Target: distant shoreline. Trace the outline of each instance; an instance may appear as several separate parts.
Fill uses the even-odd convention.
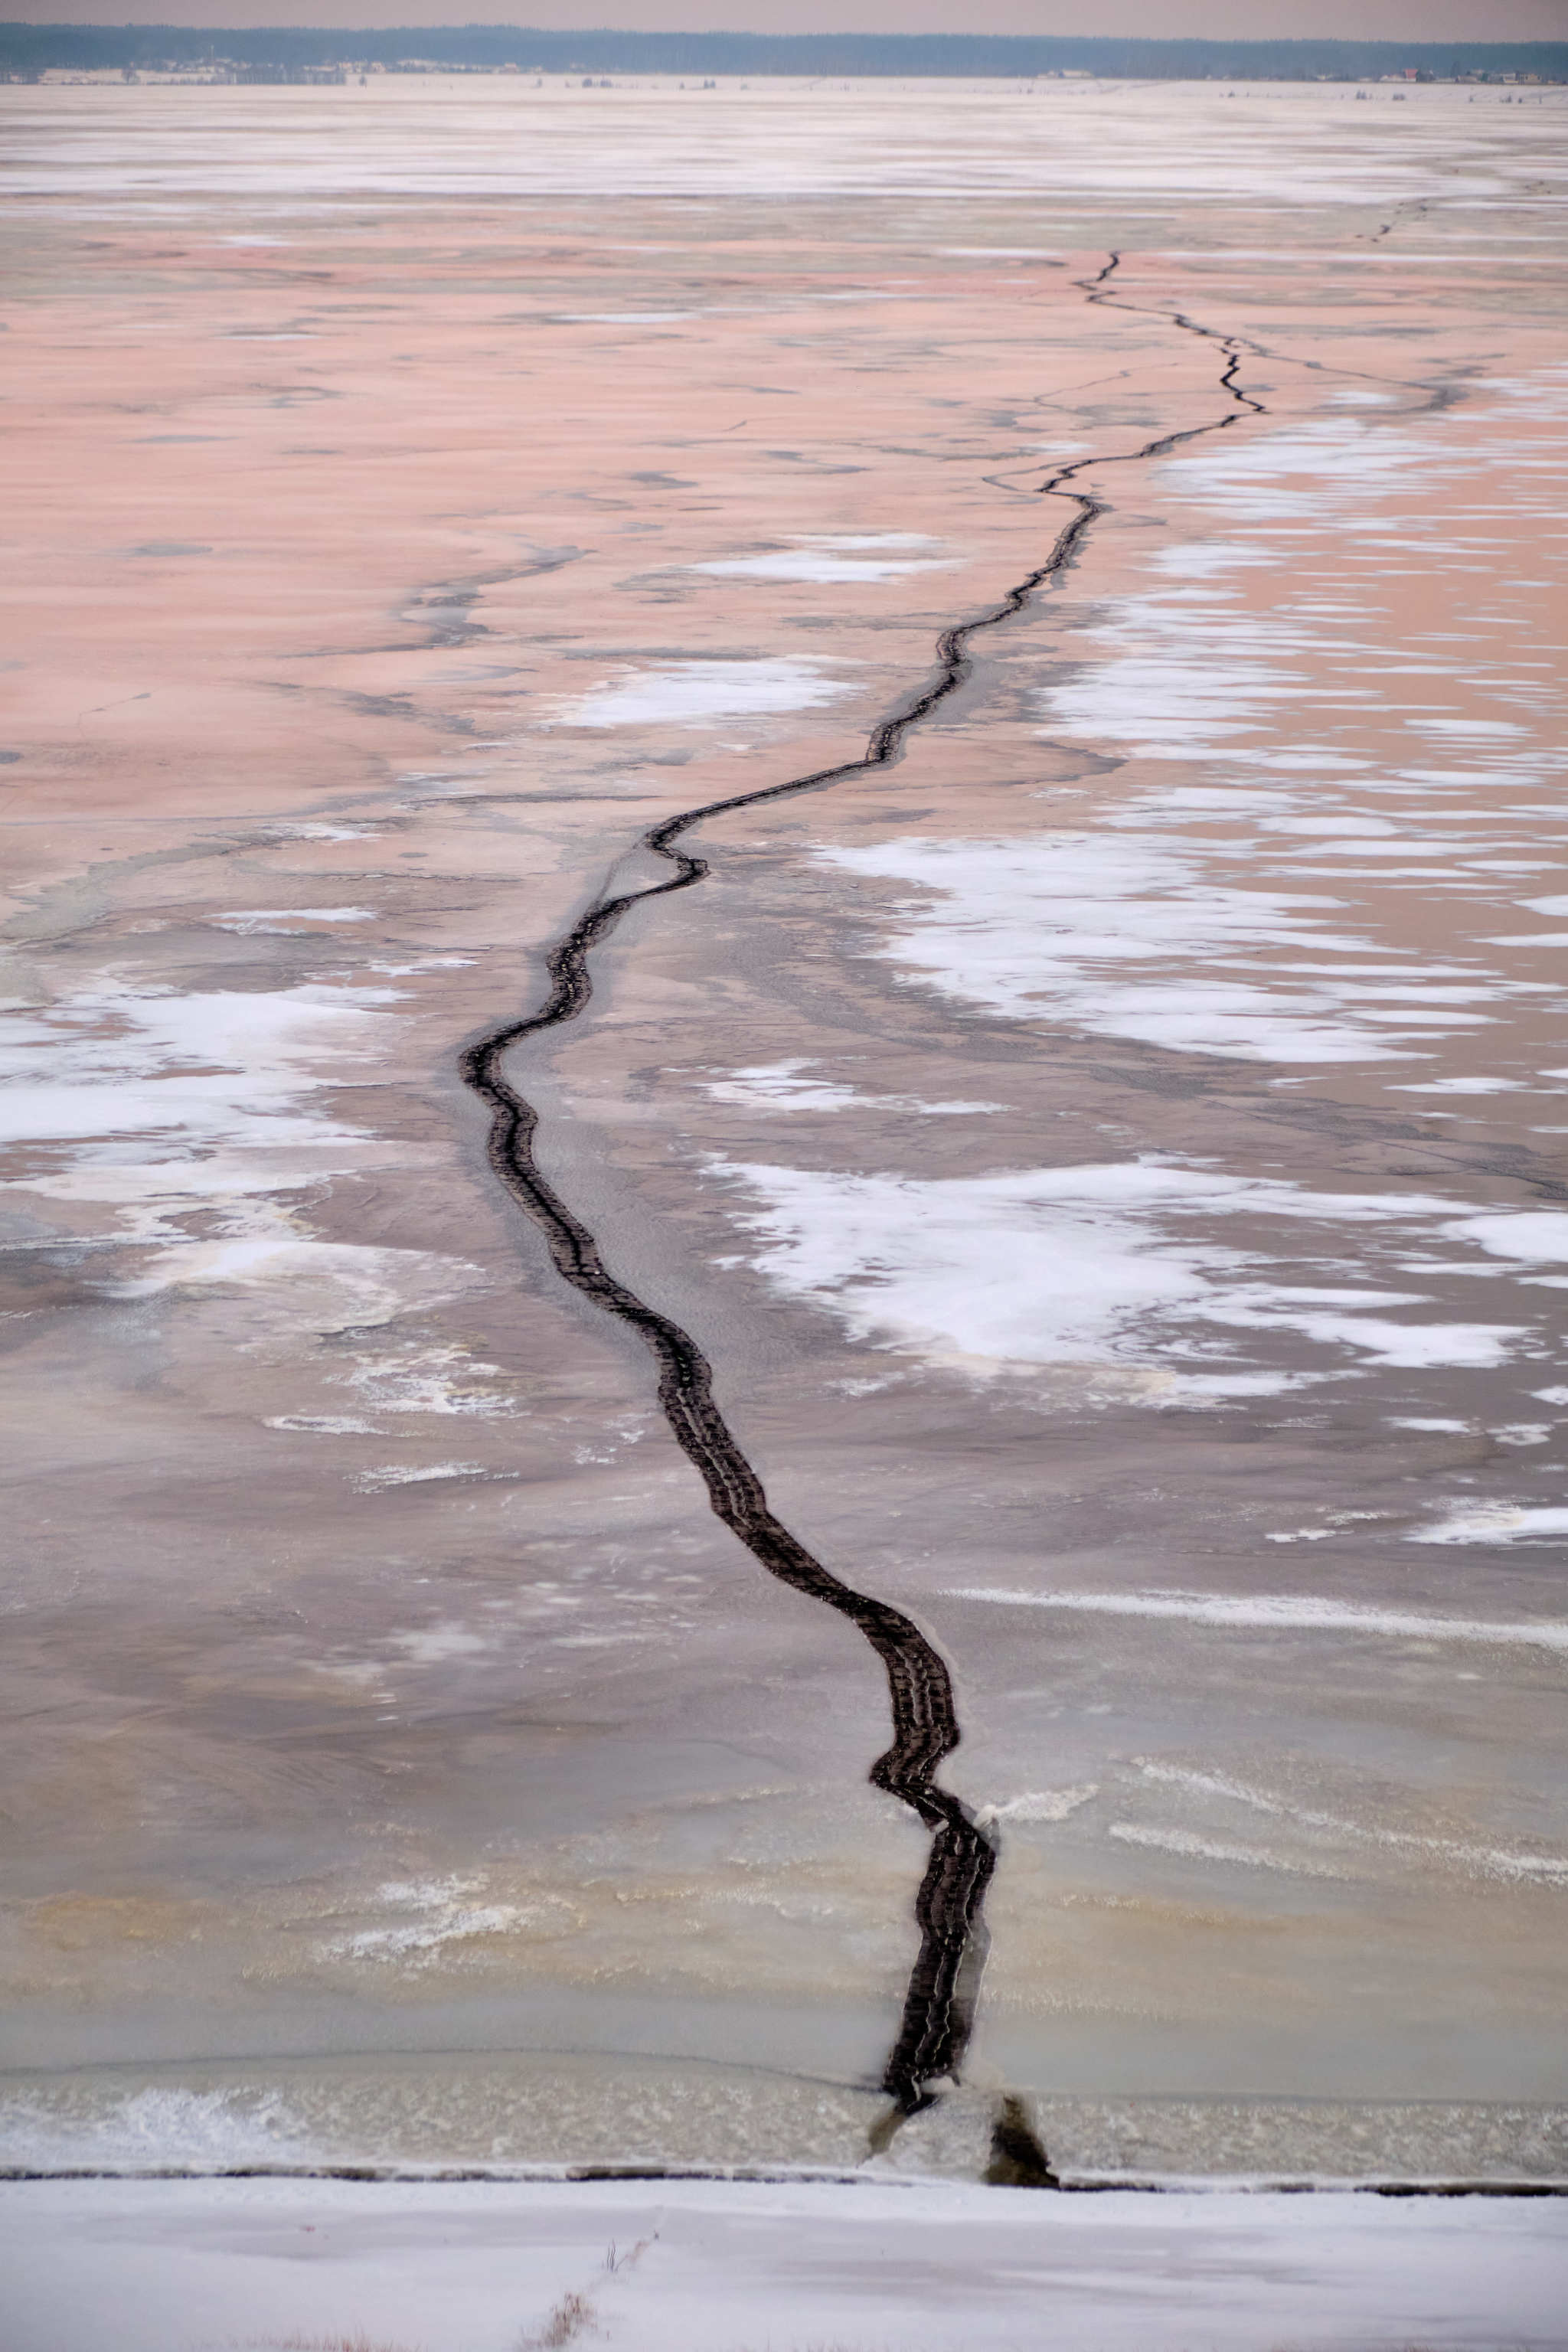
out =
[[[931,79],[1367,81],[1388,79],[1568,84],[1568,42],[1417,42],[1333,40],[1198,40],[947,35],[813,34],[781,37],[730,33],[540,30],[499,24],[373,30],[310,26],[225,30],[174,25],[97,25],[0,22],[0,79],[31,81],[49,73],[232,68],[237,75],[287,81],[344,70],[660,74],[731,78]]]

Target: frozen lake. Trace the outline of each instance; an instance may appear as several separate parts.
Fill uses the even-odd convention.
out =
[[[2,190],[29,261],[6,335],[18,467],[4,761],[12,970],[0,1037],[12,1489],[2,2161],[27,2169],[322,2162],[861,2167],[977,2179],[1012,2099],[1055,2165],[1085,2176],[1563,2180],[1567,1241],[1565,965],[1563,98],[1306,87],[758,86],[696,92],[393,79],[347,90],[8,88]],[[507,1160],[458,1053],[545,1003],[549,950],[605,894],[628,905],[593,949],[593,997],[502,1056],[538,1135]],[[889,2049],[921,2002],[923,2114],[889,2110]],[[811,1565],[782,1580],[750,1479]]]

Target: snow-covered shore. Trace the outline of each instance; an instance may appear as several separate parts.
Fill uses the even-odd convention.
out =
[[[1550,2348],[1568,2346],[1568,2204],[1554,2198],[1298,2196],[1233,2191],[1070,2195],[943,2185],[660,2181],[426,2183],[256,2179],[16,2181],[0,2187],[0,2327],[7,2352],[192,2352],[240,2346],[352,2352],[518,2352],[525,2345],[609,2344],[635,2352],[1005,2352],[1027,2345],[1073,2352],[1262,2352],[1272,2347]]]

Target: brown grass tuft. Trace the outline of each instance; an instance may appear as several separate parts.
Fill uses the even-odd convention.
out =
[[[370,2337],[363,2330],[353,2333],[307,2336],[300,2334],[265,2339],[250,2339],[246,2352],[413,2352],[413,2348]]]
[[[590,2299],[575,2291],[566,2293],[548,2315],[539,2332],[520,2338],[519,2352],[561,2352],[584,2334],[596,2332],[597,2311]]]

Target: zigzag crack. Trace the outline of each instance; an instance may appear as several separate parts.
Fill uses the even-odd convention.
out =
[[[870,1769],[869,1781],[906,1804],[932,1833],[928,1863],[914,1905],[921,1942],[882,2081],[900,2116],[931,2104],[933,2084],[957,2076],[968,2044],[985,1948],[984,1898],[997,1859],[997,1833],[934,1777],[962,1738],[947,1664],[910,1616],[836,1577],[771,1511],[761,1480],[713,1400],[711,1366],[691,1336],[607,1270],[595,1237],[542,1175],[533,1152],[538,1114],[505,1076],[505,1057],[521,1040],[574,1021],[592,999],[591,955],[636,905],[694,887],[709,871],[707,860],[676,845],[703,821],[835,785],[898,762],[909,735],[971,677],[971,641],[1020,614],[1033,595],[1069,567],[1106,502],[1067,486],[1090,466],[1145,461],[1263,409],[1237,385],[1242,346],[1175,313],[1161,312],[1182,329],[1216,341],[1227,356],[1219,384],[1237,404],[1221,419],[1157,438],[1119,457],[1080,459],[1048,478],[1039,494],[1071,499],[1078,510],[1060,529],[1045,561],[981,614],[941,632],[934,675],[874,730],[862,757],[770,787],[708,803],[668,818],[642,835],[642,846],[677,869],[668,879],[596,900],[546,955],[550,991],[538,1011],[497,1025],[461,1054],[461,1077],[492,1112],[487,1155],[500,1182],[542,1233],[557,1272],[573,1289],[640,1335],[658,1365],[659,1403],[673,1435],[703,1480],[714,1512],[768,1573],[853,1622],[882,1662],[888,1678],[893,1740]],[[1094,302],[1121,262],[1115,253],[1094,279],[1078,281]]]

